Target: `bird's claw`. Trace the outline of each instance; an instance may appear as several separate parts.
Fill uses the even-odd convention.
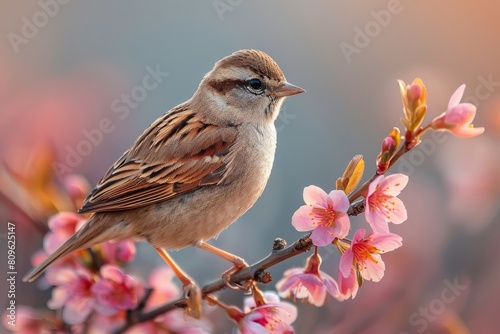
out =
[[[201,319],[202,309],[202,294],[201,289],[194,283],[192,283],[184,286],[184,296],[187,305],[185,309],[187,314],[197,319]]]
[[[224,281],[226,286],[231,289],[235,290],[244,291],[245,295],[251,292],[252,281],[245,281],[244,285],[237,282],[232,283],[231,280],[232,276],[243,269],[248,268],[248,264],[244,261],[242,259],[240,263],[235,263],[233,267],[223,273],[221,276]]]

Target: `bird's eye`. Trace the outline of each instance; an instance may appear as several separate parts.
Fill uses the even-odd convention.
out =
[[[252,93],[259,94],[263,92],[265,88],[265,84],[259,79],[257,78],[252,78],[247,81],[247,87]]]

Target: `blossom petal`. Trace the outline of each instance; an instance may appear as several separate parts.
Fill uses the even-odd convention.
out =
[[[471,127],[459,127],[461,128],[456,128],[452,131],[456,136],[464,138],[471,138],[479,135],[483,133],[484,133],[485,129],[484,127],[477,127],[479,128]]]
[[[342,273],[339,273],[338,280],[339,290],[344,300],[349,298],[350,296],[354,299],[356,295],[359,288],[354,269],[351,269],[350,274],[349,276],[345,277],[344,277]]]
[[[382,252],[386,252],[394,250],[402,246],[402,237],[396,234],[391,233],[387,234],[383,234],[373,233],[371,237],[371,239],[372,245]]]
[[[364,264],[362,271],[362,275],[366,280],[370,280],[376,282],[380,281],[384,275],[385,268],[385,264],[379,254],[372,254],[372,256],[377,262],[370,260],[365,261]]]
[[[49,219],[47,223],[49,227],[50,230],[55,231],[59,229],[65,228],[74,229],[76,225],[82,218],[82,216],[72,212],[61,212],[57,214],[56,214],[50,218]]]
[[[377,189],[379,184],[383,179],[383,175],[380,175],[371,182],[368,189],[368,193],[366,198],[368,199]]]
[[[473,104],[467,103],[462,103],[448,110],[445,117],[445,123],[454,125],[461,126],[467,125],[471,123],[475,117],[476,113],[476,108]]]
[[[349,232],[351,226],[349,217],[346,213],[342,212],[338,212],[335,221],[335,228],[336,226],[335,233],[335,237],[339,238],[340,239],[345,238]]]
[[[409,178],[407,175],[398,173],[399,174],[393,174],[386,177],[380,182],[380,189],[384,194],[392,196],[398,196],[401,192],[406,186],[409,180]]]
[[[312,205],[319,206],[323,208],[327,208],[327,200],[328,196],[326,192],[322,189],[316,186],[312,185],[311,186],[305,187],[303,193],[304,202],[308,205]]]
[[[290,324],[294,322],[297,319],[298,313],[297,307],[294,305],[285,301],[280,301],[279,304],[279,309],[282,313],[284,310],[286,316],[282,317],[282,319],[286,324]]]
[[[116,282],[122,282],[124,278],[124,273],[117,267],[113,265],[103,265],[100,270],[102,277]]]
[[[63,307],[67,299],[68,294],[66,289],[59,287],[57,287],[52,290],[52,294],[51,298],[47,303],[48,308],[55,310]]]
[[[352,242],[355,243],[362,241],[365,237],[366,231],[365,229],[358,229],[355,233],[353,237]]]
[[[76,299],[69,302],[66,305],[63,309],[62,316],[65,322],[69,324],[80,324],[84,322],[90,314],[93,308],[92,307],[91,299]]]
[[[466,86],[467,85],[463,84],[461,86],[457,88],[457,89],[452,95],[449,101],[448,106],[448,110],[455,106],[459,104],[461,100],[465,90]]]
[[[312,210],[311,212],[311,207],[307,205],[303,205],[305,206],[302,206],[293,214],[292,219],[292,224],[298,232],[299,231],[309,231],[315,228],[316,226],[312,223],[316,222],[312,219],[313,217],[311,216]]]
[[[385,217],[375,210],[370,210],[368,205],[365,211],[365,217],[367,221],[371,227],[373,231],[379,233],[383,234],[385,233],[389,233],[389,229],[388,224],[384,217]]]
[[[352,268],[354,259],[354,255],[351,249],[347,249],[342,255],[339,264],[339,268],[342,275],[347,278],[351,273]]]
[[[332,232],[332,230],[330,227],[326,227],[318,226],[313,231],[310,238],[315,246],[320,246],[318,247],[326,246],[330,244],[331,244],[335,237]]]
[[[301,272],[303,272],[303,268],[293,268],[284,272],[283,276],[284,276],[281,280],[276,283],[276,288],[278,291],[279,296],[283,297],[287,297],[290,293],[290,289],[296,282],[299,279],[298,274]],[[299,273],[292,273],[289,271],[294,270],[296,270],[298,269]]]
[[[308,301],[316,306],[322,306],[326,298],[326,288],[324,285],[322,280],[318,277],[313,274],[303,275],[301,281],[302,286],[306,288],[309,296]]]
[[[345,212],[349,209],[350,205],[348,198],[344,191],[336,190],[332,190],[328,195],[332,201],[333,202],[333,206],[335,211]]]
[[[395,224],[400,224],[407,220],[407,211],[403,203],[399,198],[395,197],[390,200],[394,203],[392,209],[389,214],[389,220]]]
[[[328,293],[333,297],[337,299],[338,300],[343,300],[343,298],[341,295],[340,290],[338,284],[335,280],[335,279],[323,272],[320,273],[323,277],[324,284]]]

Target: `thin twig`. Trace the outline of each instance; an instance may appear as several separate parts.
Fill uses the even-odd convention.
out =
[[[362,196],[362,195],[368,188],[372,181],[380,175],[376,174],[375,174],[367,181],[353,193],[348,196],[350,203],[352,203],[357,199]],[[405,142],[394,155],[391,160],[387,169],[388,170],[406,153],[418,145],[418,144],[412,147],[413,148],[408,148],[407,144]]]

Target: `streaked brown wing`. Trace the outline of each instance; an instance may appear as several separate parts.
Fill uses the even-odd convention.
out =
[[[232,127],[221,127],[205,123],[189,109],[184,109],[181,105],[157,120],[139,137],[130,150],[126,151],[122,156],[108,171],[85,201],[79,213],[92,212],[119,211],[137,208],[164,201],[206,185],[217,184],[223,180],[233,160],[234,152],[233,145],[236,138],[236,129]]]

